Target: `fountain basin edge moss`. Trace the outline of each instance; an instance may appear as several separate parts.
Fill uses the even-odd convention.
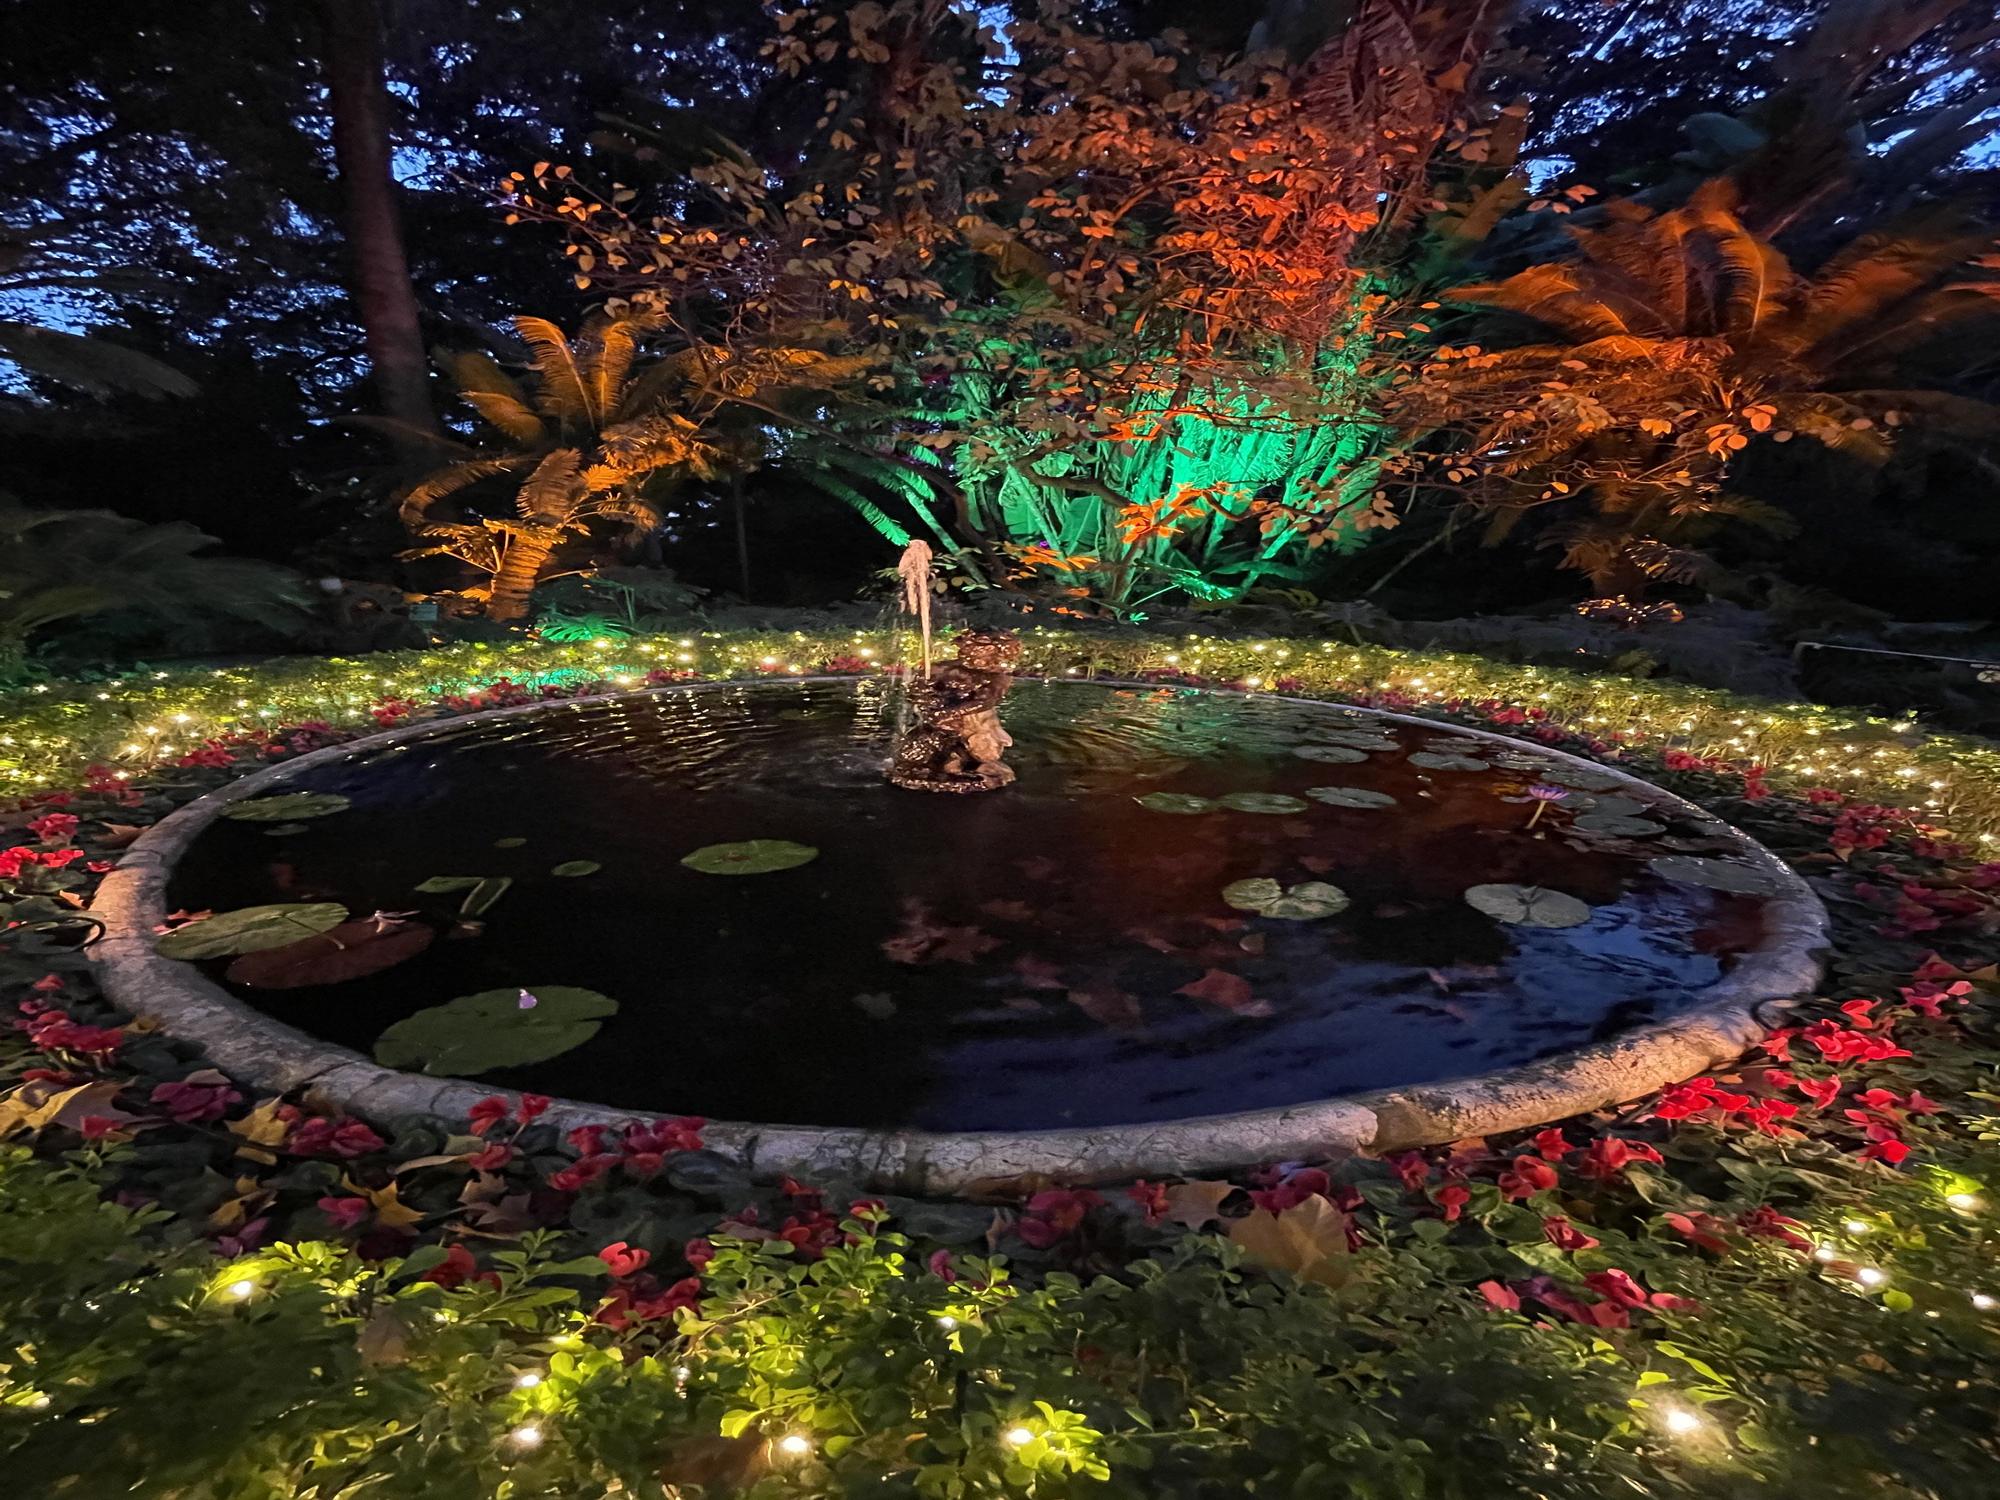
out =
[[[841,1181],[874,1190],[943,1196],[1018,1177],[1088,1184],[1210,1172],[1261,1162],[1402,1149],[1533,1126],[1628,1101],[1738,1057],[1768,1032],[1784,1006],[1818,984],[1827,914],[1801,878],[1761,845],[1732,829],[1746,856],[1770,869],[1781,887],[1765,902],[1763,939],[1683,1012],[1546,1060],[1436,1083],[1355,1093],[1292,1105],[1137,1124],[1044,1130],[956,1132],[714,1121],[705,1142],[755,1175]],[[257,771],[178,809],[135,841],[100,885],[91,912],[106,928],[91,952],[107,995],[130,1014],[154,1017],[168,1035],[200,1048],[211,1063],[245,1084],[270,1092],[308,1091],[316,1101],[378,1122],[413,1113],[461,1119],[476,1101],[515,1092],[470,1080],[430,1078],[386,1068],[351,1049],[322,1041],[246,1006],[190,964],[161,957],[154,949],[172,868],[199,833],[230,804],[280,788],[300,771],[477,722],[547,712],[593,699],[574,699],[487,711],[366,736]],[[559,1098],[545,1117],[560,1128],[654,1118],[645,1111]],[[1707,812],[1619,769],[1536,744],[1534,753],[1606,774],[1712,822]],[[1355,708],[1373,718],[1438,730],[1435,719]],[[642,690],[649,695],[700,692],[734,685],[709,681]],[[1518,748],[1514,737],[1452,725],[1450,732]],[[1256,695],[1326,709],[1328,700]],[[1155,689],[1157,684],[1100,681],[1097,685]],[[793,682],[841,682],[847,679],[804,677]]]

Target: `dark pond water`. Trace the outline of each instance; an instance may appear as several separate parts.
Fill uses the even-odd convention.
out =
[[[413,960],[344,984],[237,992],[276,1018],[367,1053],[388,1025],[420,1009],[491,988],[579,985],[621,1005],[592,1040],[558,1058],[483,1075],[492,1082],[626,1106],[766,1121],[973,1130],[1139,1122],[1294,1103],[1350,1091],[1460,1076],[1574,1047],[1682,1006],[1761,934],[1761,901],[1657,879],[1646,860],[1672,851],[1715,852],[1714,830],[1645,808],[1664,828],[1636,838],[1568,830],[1607,789],[1577,789],[1528,832],[1527,785],[1566,773],[1437,728],[1235,695],[1022,682],[1005,707],[1020,784],[997,794],[950,796],[896,790],[880,779],[890,715],[882,682],[749,684],[572,706],[455,730],[298,776],[286,789],[343,793],[352,807],[287,829],[219,819],[180,863],[170,899],[191,911],[281,901],[338,900],[356,914],[412,911],[447,935],[461,895],[414,893],[432,876],[510,876],[514,882],[474,935],[443,936]],[[1562,929],[1505,924],[1467,904],[1465,889],[1485,882],[1544,886],[1589,903],[1588,921]],[[1231,908],[1222,888],[1249,877],[1333,883],[1352,905],[1319,920],[1284,920]],[[753,839],[791,840],[820,850],[810,864],[756,876],[700,874],[679,861],[703,846]],[[1162,812],[1136,800],[1154,793],[1284,793],[1304,810]],[[1346,808],[1305,797],[1329,785],[1386,794],[1394,804]],[[1470,754],[1483,768],[1420,766],[1407,755]],[[581,879],[549,873],[577,859],[602,865]],[[1329,745],[1354,761],[1306,759]]]

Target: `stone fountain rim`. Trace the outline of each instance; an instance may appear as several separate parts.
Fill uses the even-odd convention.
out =
[[[1438,1083],[1363,1092],[1293,1105],[1138,1124],[1028,1131],[947,1132],[712,1121],[704,1142],[752,1174],[849,1183],[868,1190],[946,1196],[1018,1178],[1089,1184],[1211,1172],[1261,1162],[1392,1151],[1517,1130],[1627,1102],[1739,1057],[1766,1034],[1784,1009],[1811,992],[1821,976],[1828,924],[1825,909],[1797,873],[1757,841],[1724,822],[1751,860],[1777,877],[1780,888],[1767,902],[1765,938],[1684,1012],[1548,1059]],[[271,790],[306,770],[479,723],[625,698],[736,688],[773,681],[850,685],[866,677],[803,675],[783,678],[711,679],[494,709],[364,736],[246,775],[174,811],[135,840],[100,884],[89,913],[105,926],[89,950],[106,995],[131,1015],[156,1017],[166,1035],[201,1048],[208,1061],[241,1082],[280,1094],[309,1089],[315,1101],[379,1123],[412,1113],[460,1119],[482,1098],[519,1099],[518,1090],[391,1070],[350,1049],[319,1040],[247,1006],[188,962],[162,958],[153,945],[171,869],[195,838],[227,805]],[[1625,770],[1490,731],[1324,699],[1101,678],[1047,677],[1046,683],[1212,692],[1264,698],[1489,741],[1617,778],[1658,803],[1710,823],[1722,823],[1703,808]],[[669,1118],[663,1114],[557,1098],[544,1118],[561,1128]]]

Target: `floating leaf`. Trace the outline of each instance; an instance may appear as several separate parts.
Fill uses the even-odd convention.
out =
[[[1305,789],[1305,796],[1328,805],[1349,808],[1377,809],[1397,805],[1397,799],[1391,794],[1367,788],[1336,786],[1319,786]]]
[[[558,877],[572,878],[586,876],[596,873],[603,867],[599,862],[588,860],[575,860],[562,863],[552,868],[551,874]]]
[[[1178,989],[1175,993],[1188,996],[1240,1014],[1268,1014],[1268,1006],[1252,998],[1251,985],[1242,977],[1222,969],[1208,969],[1200,979]]]
[[[475,876],[436,876],[425,879],[414,888],[417,893],[430,894],[445,894],[474,889],[487,877]]]
[[[1593,795],[1581,794],[1566,801],[1565,806],[1577,812],[1624,817],[1643,817],[1653,810],[1650,805],[1630,797],[1614,795]]]
[[[684,857],[679,863],[698,872],[722,875],[747,875],[785,870],[805,864],[816,858],[819,852],[816,848],[790,841],[762,839],[706,846]]]
[[[344,923],[285,946],[259,950],[236,958],[224,972],[227,980],[250,988],[287,989],[338,983],[374,973],[409,959],[430,946],[435,934],[429,926],[363,920]]]
[[[1471,740],[1461,736],[1427,738],[1423,743],[1423,749],[1427,751],[1462,756],[1479,756],[1487,749],[1484,742]]]
[[[870,992],[858,994],[852,997],[854,1004],[873,1020],[888,1020],[895,1015],[897,1007],[893,997],[885,992]]]
[[[511,877],[488,877],[478,881],[470,890],[461,904],[460,915],[467,918],[480,916],[487,911],[503,896],[513,883]]]
[[[287,903],[255,906],[212,915],[175,929],[160,938],[155,948],[162,957],[187,960],[212,958],[279,948],[335,927],[349,919],[347,908],[336,903]]]
[[[1296,757],[1316,762],[1332,764],[1348,764],[1365,762],[1368,752],[1363,750],[1342,745],[1301,745],[1293,748],[1291,753]]]
[[[1767,895],[1776,893],[1783,886],[1775,873],[1760,866],[1697,856],[1674,855],[1655,858],[1649,862],[1649,868],[1660,877],[1677,883],[1694,885],[1718,891],[1737,894]]]
[[[1583,767],[1558,766],[1546,771],[1544,779],[1559,785],[1585,791],[1616,791],[1630,785],[1625,778],[1606,771],[1598,771]]]
[[[1541,772],[1550,768],[1552,764],[1547,757],[1511,750],[1499,750],[1490,753],[1490,764],[1514,770]]]
[[[340,794],[299,792],[253,799],[233,804],[224,809],[223,816],[234,820],[284,822],[322,816],[345,810],[351,805],[350,799]]]
[[[1322,882],[1304,882],[1285,889],[1274,878],[1258,877],[1230,883],[1221,893],[1225,903],[1236,909],[1285,920],[1315,920],[1334,915],[1348,907],[1351,899],[1338,887]]]
[[[1411,753],[1406,758],[1409,764],[1424,769],[1434,770],[1485,771],[1491,769],[1488,762],[1464,754],[1421,751]]]
[[[511,836],[495,840],[492,847],[499,849],[506,849],[524,846],[528,841],[525,837]]]
[[[1392,751],[1400,747],[1398,741],[1378,732],[1358,728],[1354,729],[1332,729],[1311,731],[1317,740],[1324,743],[1369,752]]]
[[[308,825],[297,822],[290,822],[277,825],[263,831],[266,837],[286,837],[296,835],[308,831]]]
[[[1464,893],[1465,901],[1477,910],[1506,924],[1552,928],[1565,928],[1583,924],[1590,919],[1591,909],[1586,903],[1570,895],[1536,886],[1508,884],[1481,884],[1468,888]]]
[[[1308,805],[1302,799],[1285,794],[1248,792],[1228,793],[1218,799],[1219,805],[1240,812],[1266,814],[1287,814],[1305,811]]]
[[[1168,792],[1154,792],[1135,798],[1139,805],[1153,811],[1170,814],[1187,815],[1209,812],[1214,805],[1211,799],[1191,794]]]
[[[1571,827],[1581,832],[1621,837],[1648,837],[1664,832],[1664,826],[1648,819],[1598,811],[1593,811],[1574,818]]]
[[[578,1047],[596,1034],[602,1019],[618,1012],[617,1002],[592,990],[565,986],[538,986],[532,991],[536,1004],[524,1008],[520,986],[480,992],[416,1012],[386,1029],[376,1043],[374,1056],[385,1066],[397,1068],[417,1067],[431,1075],[470,1075],[543,1061]]]

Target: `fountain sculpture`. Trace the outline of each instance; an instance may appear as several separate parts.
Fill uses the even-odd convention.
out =
[[[960,793],[993,790],[1013,783],[1016,774],[1000,758],[1012,741],[1001,724],[998,711],[1021,655],[1020,639],[1006,631],[970,630],[958,635],[955,658],[910,681],[907,692],[918,722],[896,747],[888,774],[894,784],[911,789]]]

